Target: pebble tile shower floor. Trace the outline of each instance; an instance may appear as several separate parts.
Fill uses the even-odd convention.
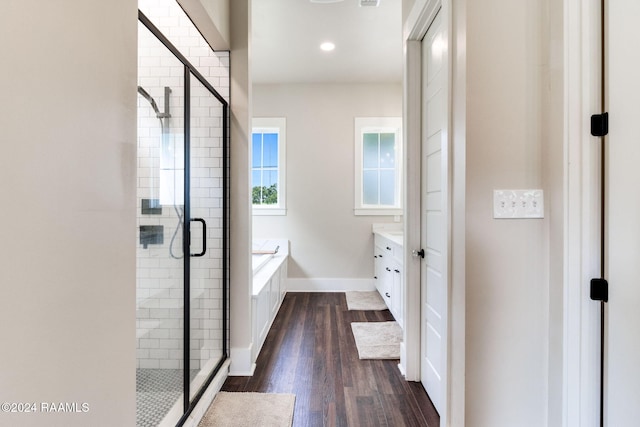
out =
[[[176,402],[181,397],[183,390],[183,371],[178,369],[136,369],[136,427],[155,427],[159,425],[162,420]],[[192,380],[198,372],[197,370],[192,370],[190,376]]]

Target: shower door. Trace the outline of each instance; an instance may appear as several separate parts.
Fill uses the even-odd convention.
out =
[[[226,357],[223,345],[223,332],[225,328],[224,308],[226,303],[223,236],[226,224],[224,213],[224,152],[223,148],[224,120],[224,107],[201,81],[191,74],[189,78],[190,95],[188,99],[189,129],[186,158],[188,163],[188,210],[191,256],[188,263],[189,280],[190,286],[189,302],[190,370],[199,372],[191,378],[189,390],[192,399],[202,387],[209,374]]]
[[[185,345],[184,340],[185,299],[184,276],[184,196],[184,103],[184,66],[152,33],[139,23],[138,108],[137,187],[137,221],[138,225],[136,306],[137,356],[136,385],[137,427],[175,426],[183,414],[182,401],[185,374],[190,375],[184,362]]]
[[[227,103],[208,82],[144,15],[140,14],[139,38],[138,119],[138,192],[137,311],[138,350],[137,383],[137,423],[138,427],[182,425],[206,388],[227,358],[228,214]]]

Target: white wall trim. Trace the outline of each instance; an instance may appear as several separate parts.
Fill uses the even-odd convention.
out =
[[[442,8],[449,42],[448,65],[449,146],[452,158],[450,162],[450,182],[449,242],[450,256],[460,255],[456,263],[449,266],[448,322],[446,339],[447,351],[444,408],[440,421],[442,426],[464,426],[465,388],[464,372],[465,360],[465,280],[464,255],[465,251],[464,224],[464,203],[453,204],[453,200],[465,201],[465,128],[464,124],[466,99],[465,85],[466,67],[465,39],[466,35],[464,2],[444,0],[416,0],[404,26],[405,54],[405,155],[407,178],[405,213],[405,290],[405,333],[406,359],[403,363],[408,380],[419,380],[420,366],[420,266],[414,267],[410,251],[420,246],[420,242],[410,238],[420,226],[420,198],[414,195],[420,193],[420,164],[413,164],[413,160],[420,157],[421,145],[421,58],[421,42],[438,11]],[[452,85],[460,85],[455,93]],[[459,8],[454,11],[452,2]]]
[[[563,426],[598,426],[599,417],[599,304],[589,300],[589,279],[599,276],[599,186],[598,169],[599,157],[598,146],[588,132],[590,114],[599,111],[599,50],[598,45],[599,23],[599,6],[598,1],[566,0],[564,7],[564,80],[565,84],[564,125],[564,158],[565,216],[564,220],[565,242],[563,329]]]
[[[403,176],[402,167],[402,163],[396,162],[395,171],[394,205],[389,207],[378,204],[372,205],[364,205],[364,189],[363,174],[364,170],[363,159],[363,135],[368,132],[377,133],[387,132],[394,133],[395,155],[395,159],[402,159],[402,117],[354,117],[354,215],[402,215],[402,192],[401,177]]]
[[[375,284],[374,279],[334,278],[287,278],[287,292],[335,292],[358,291],[371,291],[375,290]]]
[[[452,0],[445,3],[449,11],[449,44],[451,51],[449,56],[451,93],[450,98],[451,115],[450,119],[451,167],[451,239],[450,253],[453,260],[450,273],[449,336],[449,352],[448,371],[449,381],[447,385],[448,412],[446,418],[449,426],[465,426],[466,422],[465,410],[466,346],[466,187],[466,79],[466,0]]]
[[[420,260],[412,256],[412,250],[421,248],[421,234],[415,230],[420,230],[421,220],[420,216],[421,184],[420,180],[421,172],[421,123],[422,111],[421,90],[414,90],[421,87],[422,42],[417,40],[405,40],[405,65],[404,103],[405,115],[404,119],[405,137],[404,141],[406,154],[404,158],[405,178],[405,201],[404,210],[406,214],[404,224],[404,281],[403,286],[405,290],[404,311],[405,320],[404,337],[404,350],[401,354],[401,362],[407,381],[420,381],[420,327],[421,323],[420,290],[421,277],[420,272]]]
[[[286,215],[287,211],[287,204],[286,200],[287,196],[287,180],[286,176],[287,164],[287,132],[286,117],[254,117],[252,120],[252,136],[248,151],[252,152],[253,144],[253,133],[269,133],[274,132],[278,134],[278,182],[277,186],[278,192],[278,203],[275,205],[252,205],[252,215]],[[254,164],[250,163],[250,171]],[[254,186],[252,180],[250,185]],[[251,161],[253,162],[253,156]]]
[[[358,208],[353,211],[355,216],[399,216],[403,215],[403,209],[376,209],[362,208]]]
[[[286,216],[288,210],[284,209],[274,208],[268,208],[258,207],[254,206],[252,210],[252,215],[255,216]]]
[[[229,376],[252,376],[255,370],[256,366],[252,361],[253,349],[253,342],[247,348],[231,348],[230,351],[231,366],[230,364]]]
[[[425,35],[435,16],[442,5],[442,0],[416,0],[405,23],[403,33],[404,37],[403,40],[421,40]]]

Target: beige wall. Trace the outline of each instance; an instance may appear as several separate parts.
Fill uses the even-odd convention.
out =
[[[287,216],[253,216],[253,237],[258,238],[288,238],[291,243],[289,278],[339,278],[370,279],[373,274],[373,237],[370,224],[393,221],[393,217],[367,216],[354,216],[354,117],[400,117],[402,113],[402,88],[400,84],[294,84],[290,85],[255,85],[253,95],[253,117],[285,117],[287,121]]]
[[[0,402],[28,402],[89,403],[88,413],[51,413],[12,414],[0,413],[0,424],[20,426],[131,426],[135,424],[135,206],[137,23],[136,3],[125,0],[102,2],[7,0],[0,15],[0,55],[3,59],[0,112],[1,133],[0,179],[2,183],[0,266],[0,332],[3,342],[0,357]]]
[[[561,17],[551,20],[547,2],[509,1],[492,0],[482,3],[467,1],[467,55],[466,306],[466,425],[471,426],[527,426],[560,425],[559,403],[548,402],[561,396],[560,374],[562,317],[561,312],[562,247],[562,123],[558,116],[562,106],[561,74],[558,53],[550,43],[558,43],[561,37]],[[493,220],[492,215],[492,190],[499,188],[543,188],[545,192],[545,220]]]

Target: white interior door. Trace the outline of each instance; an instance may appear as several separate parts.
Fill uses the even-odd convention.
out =
[[[606,426],[625,426],[638,425],[640,418],[640,363],[640,277],[640,192],[638,188],[640,181],[640,108],[640,81],[637,76],[640,69],[640,51],[632,41],[640,40],[640,27],[637,22],[640,15],[640,2],[634,1],[609,2],[608,45],[608,70],[610,131],[606,144],[608,148],[607,183],[607,276],[609,283],[609,295],[607,328],[605,418]]]
[[[447,36],[445,28],[442,24],[442,12],[439,12],[426,34],[422,44],[422,100],[423,98],[421,173],[421,244],[425,254],[421,267],[421,380],[437,411],[442,414],[444,408],[447,362],[447,318],[449,271],[449,189],[448,115]]]

